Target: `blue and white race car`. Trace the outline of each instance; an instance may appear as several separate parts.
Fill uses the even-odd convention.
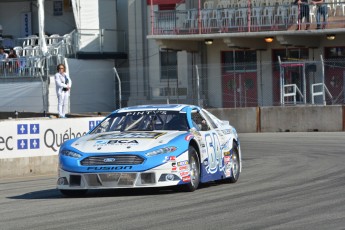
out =
[[[168,104],[166,105],[148,105],[128,107],[117,110],[110,114],[97,126],[83,137],[67,141],[60,147],[59,156],[59,174],[57,182],[57,187],[61,193],[67,196],[77,196],[85,194],[89,189],[137,188],[150,187],[177,186],[185,191],[193,191],[197,189],[200,183],[218,180],[226,180],[234,184],[238,179],[241,171],[241,152],[240,143],[236,130],[228,122],[219,119],[206,110],[194,105]]]

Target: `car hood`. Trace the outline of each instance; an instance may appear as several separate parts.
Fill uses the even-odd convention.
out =
[[[145,151],[151,149],[156,146],[166,144],[178,136],[182,134],[186,134],[186,131],[151,131],[149,132],[116,132],[96,134],[87,135],[80,138],[71,144],[72,147],[82,152],[87,153],[103,153],[126,152]]]

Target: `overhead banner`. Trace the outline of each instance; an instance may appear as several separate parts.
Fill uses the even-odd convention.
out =
[[[62,143],[68,140],[80,137],[86,134],[90,130],[94,128],[104,117],[91,117],[89,118],[80,118],[58,119],[43,118],[39,119],[6,120],[0,121],[0,159],[7,158],[29,157],[57,155],[60,147]]]
[[[32,35],[32,27],[31,16],[31,12],[26,12],[21,14],[21,35],[22,37],[26,37],[30,35]]]

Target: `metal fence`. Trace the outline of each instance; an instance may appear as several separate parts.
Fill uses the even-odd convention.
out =
[[[153,34],[195,34],[247,32],[268,31],[275,31],[294,30],[297,28],[297,24],[301,25],[306,23],[312,28],[320,27],[317,23],[318,19],[323,24],[322,28],[344,28],[345,8],[345,2],[341,1],[322,3],[324,9],[320,9],[314,4],[300,4],[302,5],[293,4],[293,1],[257,1],[249,0],[235,2],[225,1],[229,4],[221,4],[222,0],[217,3],[210,6],[206,3],[214,3],[217,1],[203,1],[205,4],[198,7],[197,0],[190,1],[191,8],[184,10],[162,10],[153,12],[151,24]],[[300,17],[301,13],[308,15],[308,22]],[[303,29],[299,25],[298,30]]]
[[[180,103],[199,104],[205,107],[213,107],[234,108],[264,106],[324,105],[334,105],[345,104],[345,60],[329,60],[320,61],[299,61],[283,60],[282,62],[240,63],[229,65],[193,65],[181,67],[168,66],[163,69],[154,68],[138,70],[136,74],[127,69],[117,69],[121,80],[122,96],[121,106],[137,104],[154,103]],[[164,71],[178,74],[162,78]],[[151,73],[146,76],[142,73]]]
[[[106,111],[100,112],[108,112],[120,107],[152,103],[179,103],[198,104],[206,108],[238,108],[262,106],[287,106],[310,105],[338,105],[345,104],[345,60],[333,60],[329,59],[322,61],[300,61],[282,60],[282,62],[243,63],[239,62],[234,64],[221,65],[217,64],[207,65],[168,66],[164,68],[154,67],[134,70],[129,68],[116,68],[121,82],[121,98],[119,94],[118,80],[116,80],[115,89],[116,108],[110,108]],[[83,95],[77,95],[78,90],[73,90],[71,97],[76,98],[83,98]],[[92,107],[91,102],[84,106]],[[5,99],[8,95],[0,95]],[[75,84],[74,88],[79,87]]]

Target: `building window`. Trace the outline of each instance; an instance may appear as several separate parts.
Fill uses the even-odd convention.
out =
[[[169,51],[161,51],[160,54],[161,72],[161,80],[166,80],[177,79],[177,52],[168,50]]]
[[[272,50],[273,70],[275,71],[279,71],[280,69],[278,58],[278,55],[283,63],[285,61],[291,62],[295,62],[304,61],[309,59],[309,53],[307,48],[291,48],[287,49],[276,49]]]
[[[256,71],[257,67],[256,58],[256,51],[254,50],[243,50],[245,51],[239,50],[235,50],[237,51],[230,51],[222,52],[223,73],[236,71],[237,72],[247,72]]]
[[[345,57],[345,47],[328,47],[326,48],[325,49],[325,55],[326,59],[344,59]]]
[[[56,16],[62,16],[63,14],[63,2],[61,1],[54,1],[53,4],[53,15]]]

